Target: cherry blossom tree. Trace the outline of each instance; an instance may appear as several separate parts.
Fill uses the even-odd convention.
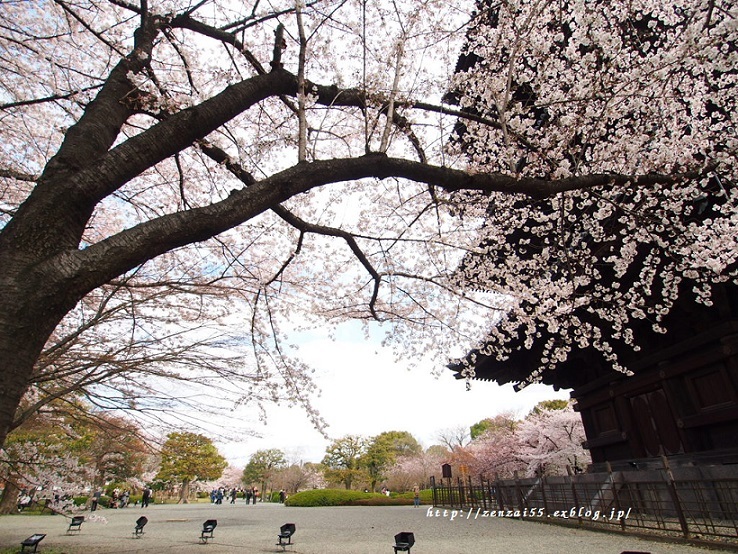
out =
[[[510,478],[517,472],[529,476],[549,474],[565,475],[568,470],[584,470],[591,461],[591,457],[582,445],[586,438],[581,418],[570,403],[561,409],[552,401],[553,407],[547,408],[545,403],[541,403],[522,421],[512,421],[508,415],[502,415],[492,419],[499,424],[490,426],[488,430],[468,446],[464,453],[464,459],[472,475],[484,475],[488,477]]]
[[[130,421],[104,413],[92,414],[91,407],[67,400],[48,403],[44,410],[36,413],[10,434],[0,461],[0,476],[4,481],[4,490],[0,510],[0,514],[15,511],[18,493],[21,489],[40,490],[44,498],[51,498],[52,491],[56,490],[62,494],[79,494],[85,491],[102,489],[109,481],[127,482],[136,481],[143,476],[154,454],[146,445],[142,431]]]
[[[25,426],[17,430],[9,436],[0,458],[0,478],[3,482],[3,494],[0,503],[0,514],[16,513],[20,491],[30,490],[32,495],[40,487],[48,493],[54,486],[66,491],[81,491],[90,483],[89,474],[81,464],[78,456],[69,445],[74,441],[71,425],[60,418],[53,420],[43,417],[35,417],[27,422]]]
[[[521,455],[521,445],[517,431],[520,421],[512,422],[508,416],[503,416],[495,419],[506,422],[501,425],[493,425],[488,430],[469,445],[464,451],[463,463],[468,466],[470,476],[484,475],[488,478],[511,478],[516,471],[523,471],[526,467]]]
[[[324,468],[317,464],[308,462],[302,463],[293,463],[277,472],[274,478],[274,489],[283,489],[289,494],[295,493],[301,490],[321,488],[326,488],[326,482],[323,473]]]
[[[668,311],[678,282],[689,277],[707,303],[709,283],[733,278],[734,267],[735,33],[734,6],[715,0],[682,0],[667,7],[648,2],[569,3],[508,2],[495,11],[433,0],[398,2],[224,3],[217,2],[48,0],[40,3],[7,2],[0,5],[0,218],[0,443],[24,415],[17,413],[24,395],[62,394],[66,386],[57,367],[43,365],[86,304],[97,307],[119,282],[139,291],[176,289],[184,293],[176,301],[151,303],[161,328],[152,345],[174,337],[183,318],[239,317],[241,335],[251,347],[250,361],[230,367],[234,382],[251,382],[262,397],[301,402],[319,425],[306,400],[312,389],[308,368],[292,357],[285,337],[290,330],[351,318],[390,321],[388,338],[418,360],[432,346],[445,356],[484,338],[486,322],[508,313],[491,338],[506,338],[522,329],[526,342],[534,338],[541,323],[562,336],[547,349],[541,366],[549,367],[576,344],[592,344],[610,352],[600,323],[572,317],[571,308],[582,303],[630,345],[629,320]],[[644,285],[627,293],[601,283],[589,248],[577,248],[585,235],[604,245],[600,257],[616,275],[636,270]],[[504,244],[518,227],[539,253],[532,261],[510,249],[490,256],[490,244]],[[463,37],[481,62],[450,79]],[[225,292],[212,315],[207,303],[184,306],[185,291],[197,297],[215,287]],[[609,29],[642,20],[628,43]],[[448,90],[461,90],[458,108],[440,104]],[[666,255],[637,256],[643,242],[657,245]],[[184,379],[206,377],[187,364],[174,373]],[[466,122],[462,140],[448,145],[458,118]],[[702,196],[709,198],[709,216],[693,218]],[[604,223],[615,216],[626,233],[613,235]],[[111,365],[127,360],[124,351],[113,351]],[[656,281],[660,301],[646,303]],[[565,272],[576,257],[582,270]],[[115,379],[103,370],[98,383]]]
[[[407,455],[399,457],[394,464],[387,470],[386,484],[391,491],[410,491],[416,485],[423,487],[428,485],[431,476],[439,475],[441,466],[450,458],[450,452],[437,449],[432,451],[431,449],[412,455]]]
[[[224,470],[220,478],[215,481],[203,484],[203,490],[211,490],[221,488],[229,491],[235,488],[239,488],[242,484],[242,478],[244,469],[239,467],[233,466],[229,464]]]
[[[568,468],[574,471],[583,471],[592,460],[588,452],[582,445],[586,438],[580,415],[574,411],[572,405],[562,409],[540,409],[530,414],[517,428],[516,435],[519,445],[519,458],[525,465],[527,475],[566,474]]]

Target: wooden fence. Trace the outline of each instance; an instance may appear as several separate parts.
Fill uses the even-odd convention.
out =
[[[431,479],[434,507],[456,510],[457,517],[478,519],[486,517],[513,517],[525,519],[545,519],[550,522],[575,522],[581,525],[602,526],[629,531],[653,531],[665,535],[724,543],[738,543],[738,466],[683,467],[671,469],[665,464],[661,470],[624,471],[502,480],[479,477]]]

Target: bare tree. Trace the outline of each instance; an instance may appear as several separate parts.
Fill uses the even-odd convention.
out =
[[[461,425],[441,430],[437,433],[436,438],[442,445],[447,447],[452,452],[453,452],[468,445],[471,440],[471,437],[469,428],[462,425]]]

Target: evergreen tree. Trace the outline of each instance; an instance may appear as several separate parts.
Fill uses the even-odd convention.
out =
[[[189,432],[175,432],[169,434],[167,439],[162,448],[161,455],[162,459],[161,466],[156,478],[161,480],[181,483],[179,503],[188,503],[190,484],[195,481],[207,481],[219,479],[227,464],[225,458],[219,454],[217,449],[210,439],[202,435]]]

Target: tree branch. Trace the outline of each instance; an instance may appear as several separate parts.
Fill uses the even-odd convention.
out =
[[[125,54],[120,50],[114,44],[109,41],[100,33],[94,30],[90,24],[86,21],[69,6],[61,0],[52,0],[74,19],[101,42],[107,46],[111,51],[115,52],[121,56]],[[143,15],[144,11],[142,11],[142,19]]]
[[[173,28],[179,28],[186,29],[230,45],[240,52],[254,68],[258,74],[266,74],[266,70],[259,61],[234,34],[220,29],[215,28],[194,19],[185,14],[176,16],[171,20],[170,25]]]
[[[393,177],[434,185],[449,192],[468,190],[486,193],[522,194],[534,198],[542,198],[566,191],[601,187],[622,186],[647,187],[659,184],[668,184],[699,176],[699,172],[674,175],[652,175],[634,176],[609,174],[591,175],[550,181],[541,179],[518,179],[502,174],[470,174],[463,171],[374,154],[357,158],[326,160],[299,164],[255,183],[249,187],[232,193],[228,198],[204,207],[168,214],[118,233],[81,251],[65,252],[45,262],[56,268],[67,268],[61,274],[61,279],[68,282],[65,286],[92,289],[160,254],[190,243],[206,240],[275,207],[296,195],[327,184],[369,178],[383,179]],[[49,274],[59,274],[58,270]]]
[[[20,181],[31,182],[35,182],[39,177],[38,175],[30,174],[25,173],[16,171],[11,169],[0,169],[0,178],[10,178],[15,179]]]
[[[81,89],[63,94],[55,94],[40,98],[18,101],[0,104],[0,110],[7,110],[13,108],[20,107],[61,100],[69,99],[81,93],[101,88],[104,85],[92,85],[94,86],[85,87]]]
[[[294,252],[275,275],[270,282],[275,281],[297,255],[301,249],[304,233],[310,233],[341,238],[346,242],[358,260],[372,277],[374,284],[373,293],[369,305],[370,312],[375,319],[380,320],[375,308],[381,282],[381,277],[359,246],[354,235],[348,232],[332,227],[314,224],[305,221],[280,205],[270,208],[273,212],[290,225],[300,231],[300,238]],[[223,150],[218,147],[208,143],[199,143],[201,150],[218,164],[222,164],[247,187],[253,185],[255,181],[252,175],[243,169],[241,165],[233,162]]]

